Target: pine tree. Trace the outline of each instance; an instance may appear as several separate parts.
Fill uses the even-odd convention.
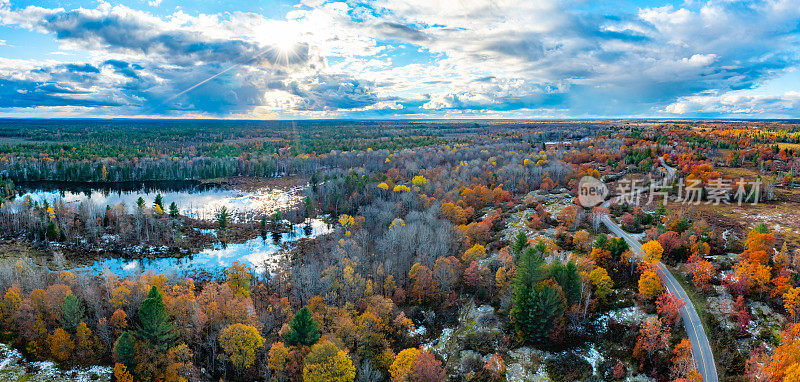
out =
[[[290,328],[284,335],[284,339],[287,344],[291,346],[297,345],[299,344],[307,346],[313,345],[315,343],[319,340],[320,336],[317,323],[314,320],[308,307],[304,307],[295,314],[290,323]]]
[[[228,223],[229,214],[226,207],[224,205],[220,210],[217,220],[218,222],[219,229],[223,231],[227,229]]]
[[[179,215],[179,211],[177,206],[175,202],[174,201],[170,204],[169,209],[169,213],[170,217],[175,218],[177,218]]]
[[[555,261],[550,268],[550,276],[557,282],[564,292],[568,305],[572,305],[578,302],[580,298],[582,281],[578,272],[577,266],[574,261],[570,261],[566,264],[564,264],[559,261]]]
[[[157,206],[161,208],[162,211],[163,209],[163,201],[162,196],[160,193],[156,195],[154,201],[154,206]]]
[[[164,309],[163,297],[156,287],[152,286],[147,298],[142,303],[138,312],[139,326],[137,332],[137,337],[142,340],[147,342],[150,346],[159,348],[165,351],[173,345],[177,337],[178,333],[175,329],[173,324],[168,321],[168,317]]]
[[[129,369],[133,367],[135,354],[135,345],[134,338],[130,331],[124,331],[114,343],[113,350],[116,362],[123,364]]]
[[[71,332],[75,332],[75,330],[80,323],[84,321],[84,309],[79,299],[75,295],[71,294],[64,299],[62,306],[62,323],[65,329]]]
[[[528,240],[527,235],[523,232],[519,232],[516,236],[512,245],[512,252],[516,254],[521,254],[528,246]]]

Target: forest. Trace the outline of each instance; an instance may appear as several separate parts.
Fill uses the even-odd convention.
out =
[[[709,371],[699,369],[691,338],[681,319],[690,302],[708,338],[719,381],[800,381],[800,125],[787,121],[360,121],[280,121],[2,120],[0,130],[0,339],[30,362],[48,361],[60,370],[91,370],[92,377],[118,381],[578,381],[702,381]],[[102,205],[93,200],[35,199],[27,192],[43,182],[58,182],[62,197],[72,185],[110,187],[126,182],[214,182],[225,189],[284,178],[303,179],[291,204],[277,211],[242,213],[222,208],[209,220],[183,213],[185,206],[163,197]],[[331,230],[281,245],[279,265],[264,270],[243,257],[216,270],[189,274],[173,268],[126,273],[91,266],[100,258],[191,257],[208,248],[229,246],[311,225],[317,219]],[[586,205],[580,198],[581,181],[588,176],[603,182],[610,191],[608,203]],[[629,182],[652,190],[664,180],[658,197],[629,198],[623,190]],[[665,281],[664,272],[672,273],[689,300],[679,297]],[[697,187],[696,204],[686,196],[689,183]],[[610,226],[620,227],[637,245],[614,233]],[[31,378],[22,370],[14,378]]]

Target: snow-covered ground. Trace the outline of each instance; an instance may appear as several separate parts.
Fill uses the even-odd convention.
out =
[[[0,343],[0,377],[0,381],[57,382],[77,381],[78,382],[111,382],[113,371],[112,367],[98,366],[94,366],[87,368],[78,368],[66,370],[61,370],[52,362],[30,362],[24,359],[23,355],[18,351],[5,344]]]

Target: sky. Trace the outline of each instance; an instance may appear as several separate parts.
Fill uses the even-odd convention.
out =
[[[275,119],[338,118],[370,119],[423,118],[800,118],[800,0],[741,1],[523,0],[376,0],[372,1],[280,0],[129,0],[113,3],[91,0],[0,0],[0,117],[101,117]]]

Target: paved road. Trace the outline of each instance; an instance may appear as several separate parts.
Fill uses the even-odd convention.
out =
[[[702,323],[691,301],[685,291],[680,285],[672,274],[662,263],[658,263],[659,275],[668,292],[672,293],[684,300],[686,304],[681,311],[681,317],[687,334],[692,344],[692,353],[697,368],[705,382],[718,382],[716,367],[712,351]],[[638,241],[628,233],[624,231],[607,215],[603,217],[603,222],[615,236],[623,237],[637,256],[642,256],[641,245]]]
[[[684,300],[686,304],[681,311],[681,316],[684,327],[692,345],[692,353],[697,368],[705,382],[718,382],[718,378],[713,353],[700,318],[687,294],[672,274],[662,263],[658,263],[659,275],[668,292],[672,293]],[[642,257],[641,243],[628,233],[621,229],[608,215],[604,215],[602,221],[613,234],[625,240],[637,256]],[[674,177],[675,169],[666,165],[662,158],[662,163],[668,171],[668,178]],[[608,207],[614,199],[604,202],[603,206]]]

